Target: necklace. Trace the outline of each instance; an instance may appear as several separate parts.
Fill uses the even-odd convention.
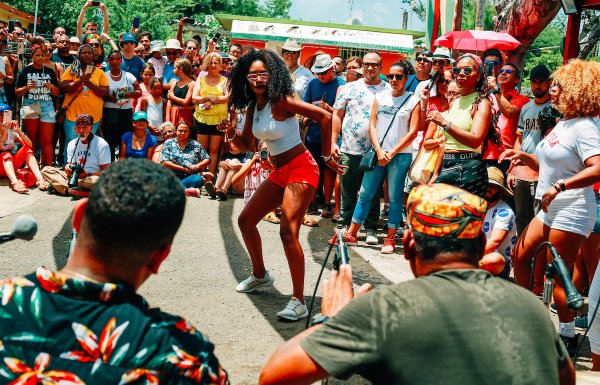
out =
[[[118,80],[120,79],[122,75],[122,72],[121,69],[118,75],[113,75],[112,72],[109,72],[112,79],[113,78],[114,80]]]
[[[142,139],[145,139],[146,135],[146,133],[144,133],[144,135],[140,137],[138,137],[134,132],[133,135],[134,136],[136,141],[139,147],[140,145],[141,147]]]
[[[68,270],[63,270],[59,273],[61,273],[75,279],[87,281],[98,284],[103,283],[101,282],[83,274],[82,274]]]

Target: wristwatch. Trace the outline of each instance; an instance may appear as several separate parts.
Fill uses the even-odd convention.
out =
[[[443,127],[444,131],[447,132],[449,131],[452,125],[452,122],[448,121],[448,124]]]
[[[332,159],[332,155],[331,154],[328,156],[327,157],[322,155],[321,157],[324,163],[326,163]]]
[[[564,192],[566,189],[565,180],[563,179],[558,179],[553,186],[557,189],[558,192]]]

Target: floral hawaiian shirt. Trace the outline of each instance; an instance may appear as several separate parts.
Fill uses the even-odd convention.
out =
[[[342,140],[340,152],[353,155],[363,155],[371,146],[369,134],[369,123],[371,110],[376,94],[390,88],[389,84],[383,81],[376,85],[366,85],[363,78],[346,84],[339,93],[334,104],[333,109],[346,111],[344,117],[342,124],[341,136]]]
[[[188,167],[200,163],[202,160],[210,158],[208,154],[201,144],[194,140],[190,139],[186,144],[185,148],[181,149],[176,138],[165,140],[160,160],[163,161],[170,161],[181,166]],[[177,175],[180,176],[189,176],[187,175]]]
[[[35,273],[22,278],[0,281],[0,382],[18,385],[39,384],[57,385],[104,384],[229,384],[227,373],[220,365],[213,351],[213,345],[197,330],[184,319],[150,308],[144,299],[129,288],[119,284],[107,283],[100,284],[71,278],[40,266]]]

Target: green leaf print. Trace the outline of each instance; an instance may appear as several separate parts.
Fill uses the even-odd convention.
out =
[[[30,309],[34,319],[41,330],[43,328],[42,317],[42,301],[40,292],[39,288],[35,288],[32,294],[30,302]]]
[[[13,318],[12,317],[12,315],[10,314],[1,307],[0,308],[0,318],[9,319]]]
[[[4,341],[22,341],[42,343],[55,344],[57,340],[50,338],[46,338],[30,333],[23,332],[25,333],[19,333],[4,337]]]
[[[17,307],[17,308],[22,315],[24,313],[23,308],[23,291],[21,287],[20,286],[16,286],[13,298],[14,298],[14,302]]]
[[[112,365],[118,366],[119,364],[125,356],[130,346],[130,343],[127,343],[120,348],[115,351],[111,358],[110,363]]]

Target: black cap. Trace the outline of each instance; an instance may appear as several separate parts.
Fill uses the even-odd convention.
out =
[[[546,80],[550,78],[550,71],[545,65],[541,64],[531,69],[530,74],[530,80],[539,79]]]

